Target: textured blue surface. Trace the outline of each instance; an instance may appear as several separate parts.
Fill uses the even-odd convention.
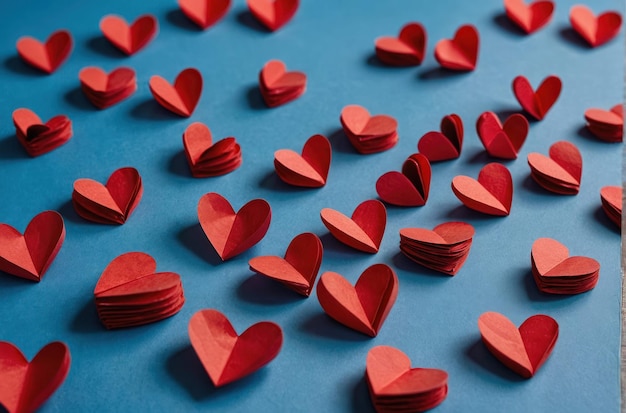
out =
[[[598,49],[587,49],[569,28],[568,13],[573,1],[559,1],[552,22],[538,33],[523,37],[504,17],[501,1],[304,1],[293,20],[277,33],[268,33],[252,20],[243,2],[237,0],[224,20],[204,33],[193,27],[170,0],[93,2],[21,0],[0,4],[0,220],[22,231],[33,216],[46,209],[60,210],[66,222],[67,241],[39,285],[0,273],[0,338],[18,345],[30,359],[47,342],[60,339],[70,346],[73,361],[67,380],[40,411],[197,411],[364,412],[372,410],[363,376],[367,351],[375,345],[394,345],[408,354],[415,366],[443,368],[449,373],[449,396],[436,412],[590,412],[618,412],[619,402],[620,235],[600,210],[599,187],[620,184],[621,145],[599,143],[584,130],[583,112],[589,107],[609,108],[622,100],[623,36]],[[335,270],[354,282],[367,265],[382,262],[392,265],[401,280],[398,299],[378,337],[370,339],[335,323],[324,314],[314,294],[307,300],[249,271],[247,260],[258,255],[282,255],[292,237],[307,230],[320,234],[326,249],[321,271]],[[434,165],[430,199],[423,208],[388,208],[389,221],[379,254],[369,255],[346,248],[327,234],[318,212],[328,206],[348,214],[363,200],[376,197],[374,182],[384,171],[398,170],[425,131],[437,129],[442,115],[459,113],[467,131],[460,159]],[[535,122],[517,160],[506,163],[513,175],[515,190],[511,216],[504,218],[487,217],[466,209],[453,195],[449,182],[457,173],[475,177],[488,159],[475,133],[474,122],[482,111],[510,112],[520,109],[510,89],[513,77],[524,73],[535,86],[548,74],[558,74],[565,84],[560,98],[543,122]],[[180,272],[188,301],[180,313],[169,320],[133,329],[106,331],[97,320],[92,293],[101,272],[114,257],[129,251],[144,251],[156,258],[158,270]],[[191,348],[187,334],[188,318],[203,307],[224,311],[239,332],[260,320],[273,320],[284,328],[283,350],[271,364],[250,377],[221,389],[214,389]],[[560,336],[552,356],[532,380],[521,380],[492,357],[480,341],[476,320],[484,311],[499,311],[518,324],[534,313],[548,313],[560,323]],[[273,220],[266,238],[255,247],[225,264],[220,262],[199,227],[196,212],[197,199],[210,190],[226,196],[236,209],[252,198],[263,197],[272,205]],[[112,171],[123,166],[135,166],[144,178],[144,198],[125,226],[115,227],[87,223],[76,215],[70,202],[73,181],[84,176],[104,182]],[[431,227],[448,220],[465,220],[477,228],[468,262],[454,279],[420,268],[398,253],[399,229],[408,226]],[[569,247],[572,254],[592,256],[602,264],[599,283],[592,292],[568,298],[540,295],[530,275],[530,248],[536,237],[554,237]],[[191,178],[180,141],[183,130],[193,121],[206,122],[216,138],[235,135],[242,145],[243,167],[226,176],[210,179]],[[273,151],[282,148],[298,149],[314,133],[326,133],[333,145],[333,160],[327,186],[317,190],[295,189],[281,183],[273,171]],[[570,140],[583,151],[584,169],[580,195],[569,197],[549,194],[531,181],[525,155],[534,151],[545,153],[555,140]],[[340,130],[339,114],[343,106],[354,103],[398,119],[400,140],[393,150],[370,156],[357,155]],[[26,106],[45,119],[66,113],[74,123],[74,137],[65,146],[38,158],[30,159],[15,139],[10,112]],[[124,65],[137,70],[138,92],[125,102],[103,111],[96,111],[79,91],[78,71],[89,64],[109,70]],[[185,67],[197,67],[205,78],[202,100],[190,120],[178,118],[155,104],[147,87],[150,76],[158,74],[170,80]],[[405,22],[422,21],[428,32],[428,54],[421,67],[401,69],[382,67],[373,56],[373,41],[378,36],[395,35]],[[71,30],[76,44],[68,61],[53,76],[42,75],[19,61],[14,42],[23,34],[43,39],[59,27]],[[97,24],[109,12],[131,19],[148,12],[159,18],[159,33],[152,43],[133,57],[124,57],[103,39]],[[257,73],[266,61],[277,58],[308,75],[307,91],[299,100],[275,109],[265,109],[257,89]],[[440,70],[433,56],[434,44],[468,22],[478,27],[482,42],[477,70],[460,75]],[[593,1],[594,11],[622,7],[622,1]]]

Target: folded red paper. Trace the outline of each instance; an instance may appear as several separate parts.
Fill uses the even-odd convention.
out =
[[[137,90],[136,78],[134,70],[130,68],[123,67],[115,69],[108,74],[98,67],[86,67],[80,71],[79,76],[82,91],[93,104],[99,109],[103,109],[118,103],[132,95]]]
[[[432,131],[428,132],[421,137],[417,146],[419,152],[427,157],[430,162],[444,161],[458,158],[461,153],[463,142],[464,132],[462,119],[457,114],[451,114],[443,117],[440,124],[440,128],[441,132],[437,131]]]
[[[184,133],[182,138],[186,157],[193,177],[200,178],[211,177],[223,175],[231,172],[238,168],[242,163],[242,155],[241,148],[234,137],[228,137],[213,143],[211,131],[207,126],[199,122],[195,122],[188,126]]]
[[[520,75],[513,80],[512,87],[515,96],[522,107],[529,115],[538,120],[542,120],[559,97],[562,87],[562,83],[559,77],[555,76],[549,76],[544,79],[535,92],[529,81],[526,77]]]
[[[288,72],[284,63],[279,60],[270,60],[263,68],[259,74],[259,83],[260,91],[264,100],[269,107],[274,107],[282,105],[298,98],[306,91],[306,75],[302,72],[294,71]]]
[[[615,11],[608,11],[601,13],[597,16],[587,7],[583,5],[576,5],[570,9],[570,22],[574,30],[592,47],[600,46],[614,38],[619,32],[621,27],[622,19],[621,15]]]
[[[622,212],[622,186],[604,186],[600,191],[602,207],[604,211],[612,222],[621,228]]]
[[[178,0],[178,3],[181,10],[189,19],[202,29],[205,30],[215,24],[225,16],[231,5],[231,0]]]
[[[517,155],[527,136],[529,128],[529,124],[525,117],[519,114],[511,114],[502,125],[496,113],[491,112],[484,112],[477,120],[476,127],[478,135],[488,154],[493,157],[505,159],[516,159]]]
[[[27,36],[19,38],[16,45],[19,56],[26,63],[46,73],[51,74],[68,58],[72,50],[73,42],[71,34],[65,30],[60,30],[51,34],[45,42],[43,43],[31,37]]]
[[[504,4],[507,17],[523,31],[527,34],[534,33],[549,23],[552,17],[554,9],[554,3],[549,0],[538,0],[527,4],[522,0],[504,0]]]
[[[464,176],[457,176],[452,179],[452,190],[460,201],[469,208],[487,214],[501,216],[509,215],[511,208],[513,193],[513,185],[511,175],[509,171],[504,165],[497,163],[489,163],[482,168],[476,180],[470,177]]]
[[[253,16],[264,26],[271,31],[276,31],[292,19],[296,12],[299,6],[299,0],[246,0],[248,8]]]
[[[461,71],[471,71],[475,69],[477,62],[479,50],[479,34],[477,29],[472,25],[464,25],[459,28],[452,39],[445,39],[441,40],[436,44],[435,51],[435,57],[441,66],[447,69]]]
[[[384,63],[393,66],[413,66],[420,65],[425,55],[426,50],[427,36],[425,28],[419,23],[411,22],[402,27],[397,38],[388,36],[377,38],[375,42],[375,51],[378,59]]]
[[[151,15],[147,14],[137,18],[130,26],[123,18],[113,15],[106,15],[100,22],[100,28],[105,38],[111,42],[115,47],[127,55],[133,55],[147,45],[153,38],[156,34],[158,27],[157,19]]]
[[[404,206],[422,206],[426,204],[428,198],[432,171],[427,157],[422,154],[411,154],[403,164],[401,172],[393,171],[388,172],[379,177],[376,183],[376,190],[379,196],[383,201],[393,205]]]
[[[281,180],[291,185],[303,187],[321,187],[325,185],[330,167],[332,155],[332,151],[330,143],[326,137],[322,135],[314,135],[307,140],[303,148],[301,155],[289,149],[280,149],[274,153],[274,166],[277,174]]]
[[[37,114],[26,108],[15,109],[12,115],[17,137],[19,141],[29,155],[35,157],[49,152],[64,144],[71,138],[73,133],[71,120],[66,115],[58,115],[50,119],[44,124]]]
[[[197,70],[193,68],[187,68],[179,73],[176,78],[173,86],[163,78],[157,75],[151,77],[149,83],[150,91],[157,102],[166,109],[180,116],[187,117],[191,116],[197,105],[202,92],[203,81],[201,73]]]
[[[385,151],[395,146],[398,141],[397,126],[397,122],[393,117],[385,115],[380,115],[370,116],[369,112],[363,107],[356,105],[349,105],[344,107],[341,113],[340,120],[344,131],[354,148],[361,154],[370,154]]]
[[[530,153],[527,158],[531,171],[531,177],[541,186],[547,190],[558,194],[569,195],[576,195],[579,191],[582,174],[582,159],[579,149],[573,144],[566,141],[560,141],[553,144],[549,150],[549,157],[538,153]]]
[[[386,210],[384,206],[380,201],[374,200],[367,200],[358,205],[350,218],[335,210],[328,208],[323,208],[320,214],[323,223],[334,237],[341,242],[349,246],[358,250],[370,253],[377,253],[383,237],[386,224]]]
[[[601,109],[592,108],[585,111],[584,117],[587,122],[587,128],[598,138],[607,142],[622,142],[623,138],[623,123],[624,119],[623,104],[617,104],[608,111]]]

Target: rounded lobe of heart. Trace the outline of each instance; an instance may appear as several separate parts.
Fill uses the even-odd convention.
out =
[[[620,29],[622,21],[621,15],[616,12],[610,11],[603,13],[596,17],[590,9],[583,5],[575,5],[570,11],[570,22],[572,26],[585,40],[592,47],[599,46],[607,42],[617,35]]]
[[[56,256],[64,241],[65,237],[65,228],[62,216],[57,211],[44,211],[34,217],[28,225],[24,233],[24,238],[33,263],[40,278],[44,275],[49,266]]]
[[[138,171],[132,167],[123,167],[113,172],[107,181],[106,188],[126,219],[139,202],[143,193],[142,181]]]
[[[318,134],[310,137],[305,144],[303,148],[301,157],[305,164],[304,164],[293,155],[298,155],[294,153],[289,155],[288,160],[297,163],[298,169],[292,168],[291,163],[281,160],[281,156],[277,156],[278,151],[275,155],[275,159],[285,167],[308,179],[312,179],[312,184],[315,183],[317,187],[326,183],[332,157],[332,149],[329,141],[325,136]],[[308,167],[312,168],[315,173],[308,172]],[[300,167],[304,169],[303,171],[297,171]]]
[[[124,213],[111,195],[106,186],[94,180],[86,178],[82,178],[75,181],[73,188],[76,193],[81,197],[111,211],[111,215],[116,215],[123,216]]]
[[[358,105],[349,105],[344,107],[341,113],[341,123],[349,132],[355,135],[370,136],[381,136],[390,134],[396,131],[397,125],[397,121],[392,117],[384,115],[379,115],[372,117],[366,109]]]
[[[397,171],[390,171],[380,176],[376,183],[376,190],[380,198],[389,204],[401,206],[421,206],[426,204],[425,200],[409,177]]]
[[[16,45],[18,53],[23,60],[29,64],[49,74],[55,71],[67,58],[71,52],[73,45],[71,34],[65,30],[60,30],[51,34],[44,44],[31,37],[23,37],[18,40]]]
[[[554,9],[554,3],[551,1],[536,1],[526,5],[523,0],[505,0],[504,3],[508,18],[518,26],[527,34],[533,33],[547,24],[551,19]]]
[[[156,270],[156,261],[150,255],[140,252],[128,252],[117,257],[112,261],[108,265],[103,272],[95,287],[94,294],[97,297],[104,294],[110,290],[123,285],[154,274]]]
[[[449,245],[456,244],[470,240],[474,236],[475,231],[472,225],[462,222],[448,222],[437,225],[432,231],[421,228],[404,228],[399,231],[401,236],[421,243],[425,243],[443,245]]]
[[[520,335],[524,344],[526,352],[533,369],[533,375],[537,371],[546,360],[551,353],[554,346],[558,338],[559,328],[558,323],[552,317],[541,314],[529,317],[526,321],[525,320],[519,328]]]
[[[440,124],[440,129],[442,133],[443,133],[456,149],[459,154],[461,153],[464,135],[464,130],[463,123],[461,117],[456,114],[451,114],[443,117]]]
[[[532,116],[538,120],[542,120],[558,98],[561,91],[562,83],[559,77],[551,75],[545,78],[535,92],[529,82],[528,79],[520,75],[515,78],[513,82],[513,90],[516,97],[522,108]]]
[[[322,176],[311,164],[300,155],[293,151],[288,149],[282,149],[275,152],[274,157],[278,167],[280,168],[281,166],[297,176],[297,179],[293,180],[281,175],[279,175],[284,181],[286,178],[288,183],[300,186],[305,182],[309,184],[308,186],[316,187],[323,186],[326,182],[326,176]]]
[[[590,109],[586,110],[584,116],[587,122],[594,123],[598,123],[609,126],[614,127],[623,127],[623,118],[620,114],[613,111],[609,111],[595,108]],[[618,106],[621,107],[621,105]]]
[[[622,210],[622,196],[623,191],[621,186],[606,186],[601,188],[600,194],[602,199],[614,208],[621,212]]]
[[[495,113],[491,112],[485,112],[477,119],[477,132],[481,141],[489,154],[492,156],[508,159],[515,159],[519,150],[526,139],[529,127],[528,122],[524,116],[517,114],[512,114],[505,122],[503,126]]]
[[[182,71],[176,78],[174,86],[171,86],[166,80],[159,76],[152,76],[149,83],[150,90],[157,101],[163,106],[181,116],[188,117],[192,114],[201,96],[203,80],[200,72],[193,68],[189,68]]]
[[[576,256],[568,258],[561,262],[541,276],[545,277],[579,277],[582,275],[592,274],[600,270],[600,264],[594,259],[588,257]]]
[[[430,163],[427,157],[422,154],[417,153],[409,156],[403,164],[402,170],[402,174],[409,178],[426,203],[428,198],[432,174],[432,171]]]
[[[415,63],[419,64],[422,62],[425,52],[427,37],[425,29],[420,23],[413,22],[405,25],[400,32],[398,38],[390,37],[381,37],[375,41],[375,46],[377,50],[381,50],[386,53],[402,55],[412,55],[415,59]]]
[[[124,67],[117,68],[108,74],[98,67],[86,67],[79,72],[79,78],[80,82],[95,92],[100,92],[117,91],[126,87],[135,80],[135,73],[133,69]]]
[[[390,346],[376,346],[369,351],[366,360],[366,376],[373,393],[377,395],[381,395],[384,389],[402,376],[402,375],[411,370],[411,362],[407,355],[400,350]]]
[[[441,66],[453,70],[457,70],[470,71],[475,69],[478,56],[479,44],[479,37],[478,32],[474,26],[470,25],[464,25],[457,30],[452,40],[448,39],[440,40],[435,47],[435,57]]]
[[[216,193],[207,193],[199,199],[198,208],[198,213],[199,221],[204,232],[210,242],[222,259],[226,244],[234,222],[236,214],[229,202],[223,197]]]
[[[185,15],[202,29],[206,29],[216,23],[224,17],[228,11],[231,5],[231,0],[178,0],[179,7]]]
[[[41,125],[42,122],[38,115],[26,108],[18,108],[13,112],[12,117],[15,126],[21,134],[26,135],[29,127],[35,125]]]
[[[450,140],[445,135],[440,132],[434,131],[430,131],[421,137],[417,147],[419,152],[423,154],[432,162],[443,161],[458,158],[460,154],[458,150]]]
[[[277,60],[270,60],[263,68],[260,74],[260,80],[263,86],[264,86],[268,89],[285,89],[300,88],[306,86],[306,76],[304,73],[295,71],[287,72],[285,64],[281,61]]]
[[[382,240],[386,223],[386,209],[380,201],[372,200],[362,202],[353,213],[352,218],[349,218],[341,213],[329,208],[324,208],[321,212],[321,218],[324,224],[335,238],[347,245],[365,252],[376,253]]]
[[[527,158],[528,163],[532,170],[562,182],[567,185],[574,186],[579,186],[581,182],[574,177],[562,166],[554,160],[538,153],[530,153]]]
[[[138,297],[148,294],[158,294],[177,289],[181,284],[180,278],[179,274],[171,272],[165,272],[161,273],[153,273],[122,284],[103,292],[97,294],[97,298]]]
[[[207,150],[213,146],[212,138],[212,134],[209,128],[201,122],[195,122],[188,126],[183,134],[183,143],[187,157],[192,165],[194,165],[199,162]]]
[[[467,176],[455,176],[452,182],[452,188],[456,196],[468,207],[477,211],[493,215],[503,216],[509,214],[509,210],[492,194],[482,185],[477,181]]]
[[[245,0],[250,11],[256,19],[260,21],[263,25],[271,31],[275,31],[281,27],[289,21],[297,11],[299,4],[299,0]]]
[[[11,226],[7,224],[0,224],[0,270],[20,277],[34,281],[39,281],[39,274],[31,257],[24,237],[21,233]]]
[[[380,328],[387,317],[396,300],[398,292],[398,280],[394,271],[388,266],[384,264],[374,264],[366,269],[359,278],[355,286],[355,290],[359,300],[366,315],[375,334],[377,334]]]
[[[554,239],[548,238],[539,238],[533,242],[531,250],[531,257],[537,271],[542,276],[547,273],[569,257],[569,251],[567,247]]]
[[[549,157],[553,160],[565,170],[576,182],[580,183],[582,172],[582,157],[577,147],[572,143],[565,141],[559,141],[552,145],[549,150]]]

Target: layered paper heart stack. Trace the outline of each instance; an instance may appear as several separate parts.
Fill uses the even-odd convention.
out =
[[[356,105],[349,105],[344,107],[341,113],[340,120],[344,131],[351,143],[358,152],[364,154],[368,154],[380,152],[387,150],[395,146],[398,141],[397,126],[397,121],[392,117],[385,115],[380,115],[370,116],[369,112],[363,107]]]
[[[398,38],[386,36],[376,39],[375,44],[375,50],[377,58],[382,62],[388,65],[395,66],[413,66],[420,65],[423,60],[425,54],[427,39],[426,29],[419,23],[413,22],[406,25],[401,29]]]
[[[320,213],[322,221],[336,239],[345,244],[360,251],[371,253],[377,253],[381,243],[386,225],[386,210],[384,206],[380,201],[374,200],[367,200],[358,205],[350,218],[340,212],[330,208],[324,208]]]
[[[524,116],[519,114],[514,114],[508,117],[503,124],[495,113],[491,112],[484,112],[477,120],[476,128],[479,137],[488,154],[493,157],[505,159],[516,159],[517,155],[527,136],[529,128],[528,122]]]
[[[242,152],[239,144],[234,137],[228,137],[213,143],[212,134],[209,128],[201,122],[195,122],[188,126],[183,135],[183,142],[186,158],[193,176],[197,178],[213,177],[223,175],[231,172],[238,168],[242,163]]]
[[[287,72],[285,64],[281,61],[277,60],[271,60],[264,66],[259,75],[259,86],[261,94],[268,107],[274,107],[282,105],[298,98],[306,91],[306,75],[302,72],[295,71]]]
[[[417,148],[419,152],[427,157],[430,162],[444,161],[458,158],[461,154],[463,143],[464,131],[462,119],[457,114],[451,114],[443,117],[440,124],[440,131],[430,131],[423,135],[418,142]]]
[[[549,157],[538,153],[530,153],[527,158],[531,171],[531,177],[542,187],[547,190],[558,194],[569,195],[574,195],[579,192],[582,174],[582,159],[579,149],[573,144],[566,141],[560,141],[553,144],[549,150]]]
[[[150,255],[140,252],[130,252],[121,255],[114,259],[106,268],[97,283],[94,291],[95,301],[99,318],[107,329],[123,328],[142,325],[158,321],[174,315],[179,312],[185,301],[181,280],[178,274],[171,272],[156,273],[156,262]]]
[[[569,256],[568,248],[556,240],[549,238],[539,238],[532,245],[531,256],[532,274],[539,290],[546,293],[557,294],[579,294],[593,289],[597,283],[599,278],[600,265],[595,259],[581,256]]]
[[[622,208],[622,187],[618,186],[604,186],[600,191],[602,207],[604,211],[611,221],[621,228]]]
[[[611,142],[622,142],[623,138],[623,126],[624,116],[622,103],[612,107],[609,111],[593,108],[586,110],[584,116],[587,122],[587,128],[598,138],[604,141]]]
[[[423,266],[449,275],[455,275],[460,269],[466,260],[470,250],[475,230],[470,224],[459,222],[449,222],[438,225],[431,230],[420,228],[404,228],[400,230],[400,250],[406,257]]]
[[[66,115],[59,115],[52,118],[44,124],[36,114],[30,110],[25,108],[20,108],[13,112],[13,121],[16,131],[16,136],[29,155],[35,157],[49,152],[66,143],[72,136],[72,122]]]
[[[133,69],[124,67],[118,68],[112,71],[108,74],[98,67],[88,67],[80,70],[79,77],[82,91],[93,104],[100,109],[104,109],[118,103],[132,95],[137,90],[136,77]]]
[[[427,157],[422,154],[411,154],[403,164],[401,172],[391,171],[384,174],[376,181],[376,190],[380,198],[389,204],[401,206],[422,206],[426,204],[429,194],[431,177],[432,173],[430,164]]]
[[[280,179],[286,183],[294,186],[315,188],[325,186],[332,157],[332,151],[330,143],[326,137],[322,135],[314,135],[307,140],[303,148],[301,155],[289,149],[281,149],[275,152],[274,157],[274,164],[275,170]]]
[[[378,346],[371,349],[367,355],[366,368],[366,379],[373,404],[377,413],[423,412],[432,409],[444,401],[448,393],[448,374],[444,370],[428,368],[412,368],[410,359],[401,351],[391,346]]]

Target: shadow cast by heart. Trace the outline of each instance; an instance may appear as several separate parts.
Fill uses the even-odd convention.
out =
[[[503,122],[509,117],[515,114],[517,114],[524,115],[523,110],[520,108],[508,107],[507,107],[499,109],[493,111],[498,117],[501,121],[502,122]]]
[[[99,320],[94,300],[90,299],[83,304],[78,312],[72,320],[70,326],[70,331],[78,333],[100,333],[106,331],[106,329],[102,325]]]
[[[286,183],[276,174],[274,170],[270,170],[265,174],[260,174],[259,187],[265,189],[292,194],[297,193],[303,194],[310,193],[314,196],[319,188],[314,188],[302,187],[291,185]]]
[[[186,227],[179,231],[177,235],[178,240],[188,249],[200,258],[215,267],[223,262],[206,237],[200,224],[198,223]]]
[[[88,99],[83,92],[80,86],[77,86],[64,94],[64,100],[69,104],[75,108],[88,111],[94,112],[99,111]]]
[[[259,32],[268,34],[272,32],[264,26],[257,20],[255,18],[249,10],[244,9],[237,13],[236,18],[239,23],[249,28],[258,32]]]
[[[346,393],[350,392],[352,396],[351,401],[352,405],[351,406],[353,412],[358,413],[374,413],[375,410],[371,402],[367,381],[364,374],[361,374],[353,379],[355,381],[350,381],[351,387]]]
[[[31,66],[26,63],[17,55],[13,55],[4,60],[4,67],[11,72],[17,74],[24,75],[32,77],[43,77],[48,76],[48,74]]]
[[[559,36],[567,43],[577,47],[583,49],[591,50],[592,48],[572,27],[568,26],[563,26],[559,31]]]
[[[592,209],[592,213],[595,220],[601,224],[610,231],[620,235],[621,231],[620,227],[613,223],[608,217],[604,211],[601,205]]]
[[[14,159],[16,160],[21,159],[25,159],[29,158],[28,154],[25,151],[19,142],[15,134],[12,134],[0,139],[0,159],[9,160]]]
[[[326,135],[328,139],[331,144],[332,150],[342,153],[353,154],[359,154],[352,145],[349,140],[342,128],[338,128],[331,131]]]
[[[265,102],[257,84],[252,84],[244,89],[245,96],[249,107],[256,110],[266,110],[270,109],[265,103]]]
[[[365,342],[370,340],[373,338],[359,332],[353,330],[348,327],[344,326],[331,318],[320,308],[320,312],[315,314],[304,320],[301,324],[299,329],[304,332],[313,336],[337,340],[357,342]]]
[[[442,216],[450,220],[457,220],[464,221],[469,220],[480,221],[486,223],[495,224],[501,219],[505,219],[507,216],[498,216],[494,215],[486,214],[473,210],[469,208],[464,205],[459,205],[446,213]]]
[[[465,71],[453,70],[438,66],[433,68],[432,68],[419,72],[418,78],[424,80],[439,79],[443,79],[457,77],[462,77],[472,72],[473,71]]]
[[[202,28],[192,22],[178,7],[167,12],[166,16],[166,20],[173,25],[179,28],[194,32],[199,33],[203,32]]]
[[[181,150],[172,156],[168,164],[168,171],[176,175],[188,178],[192,178],[187,160],[187,158],[184,150]]]
[[[22,288],[26,289],[31,288],[33,284],[36,284],[36,282],[19,277],[13,275],[2,271],[0,271],[0,291],[6,291],[11,288]]]
[[[70,199],[64,203],[56,210],[61,214],[64,219],[73,223],[84,225],[91,225],[89,226],[97,225],[103,227],[115,227],[111,225],[91,223],[84,219],[79,216],[74,208],[73,203],[71,199]]]
[[[505,366],[490,353],[480,338],[470,344],[465,351],[466,356],[477,365],[496,376],[512,382],[524,382],[526,380],[509,369]]]
[[[284,286],[279,282],[268,278],[262,275],[254,273],[249,277],[243,280],[237,289],[237,294],[238,298],[251,303],[265,305],[282,305],[303,302],[307,298]]]
[[[373,67],[384,69],[392,70],[402,70],[415,69],[418,65],[403,66],[391,65],[386,64],[378,58],[375,52],[371,52],[366,55],[364,60],[367,65]]]
[[[586,125],[583,125],[576,130],[576,134],[577,136],[587,140],[592,141],[596,143],[600,142],[604,142],[599,139],[588,129]],[[606,142],[609,146],[611,143]]]
[[[334,256],[335,257],[343,257],[353,259],[357,259],[357,254],[365,258],[371,255],[371,254],[357,250],[344,244],[335,238],[330,232],[327,232],[319,237],[322,242],[324,250],[325,255],[328,254],[329,258]]]
[[[551,194],[557,196],[562,196],[550,192],[540,186],[532,177],[529,173],[522,182],[522,188],[537,195],[550,196]]]
[[[509,19],[505,13],[499,13],[494,15],[492,20],[495,25],[500,28],[509,33],[517,36],[518,37],[522,37],[526,36],[526,33]]]
[[[147,120],[151,121],[156,120],[164,121],[171,120],[184,120],[185,118],[177,115],[164,108],[153,99],[150,98],[137,105],[131,110],[130,115],[132,118],[140,120]]]
[[[411,277],[411,281],[418,278],[429,283],[435,283],[446,282],[452,279],[452,277],[440,272],[424,267],[417,263],[412,261],[401,252],[397,252],[392,258],[392,262],[395,267],[400,270],[412,273],[412,274],[421,276],[422,275],[426,277]]]
[[[86,45],[88,49],[100,55],[113,58],[122,58],[127,56],[122,52],[113,46],[105,37],[101,35],[97,35],[88,39],[86,42]]]

